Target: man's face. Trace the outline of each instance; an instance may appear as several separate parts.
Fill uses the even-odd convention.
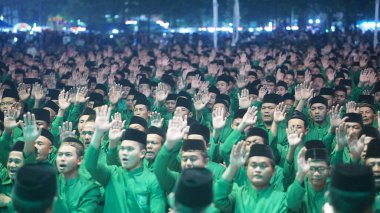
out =
[[[314,103],[316,104],[311,105],[309,111],[311,119],[316,123],[322,123],[326,120],[327,112],[327,108],[324,104],[318,103]]]
[[[36,123],[39,128],[42,128],[48,130],[50,129],[50,126],[46,121],[42,120],[36,120]]]
[[[287,99],[283,101],[285,105],[285,112],[289,112],[290,108],[294,105],[294,100],[288,99]]]
[[[121,146],[119,150],[119,156],[121,164],[123,169],[132,170],[136,168],[141,162],[143,159],[145,155],[146,151],[145,149],[141,149],[141,146],[138,142],[129,140],[123,140],[121,144]]]
[[[319,189],[324,187],[326,183],[326,181],[329,176],[329,168],[326,162],[324,161],[317,160],[313,160],[309,159],[308,163],[309,163],[310,168],[306,175],[310,184],[313,188],[317,188]]]
[[[247,174],[248,178],[253,186],[256,187],[264,188],[268,186],[271,178],[274,176],[275,172],[274,168],[271,163],[271,161],[269,158],[261,156],[253,156],[248,159],[247,169]]]
[[[169,113],[174,113],[175,109],[176,101],[174,100],[168,100],[166,101],[165,102],[166,108],[167,108]]]
[[[19,84],[23,82],[24,75],[22,74],[16,74],[14,75],[15,79],[14,79],[17,84]]]
[[[295,127],[296,129],[298,134],[303,133],[304,136],[306,133],[306,129],[305,124],[303,120],[297,118],[293,118],[288,121],[288,127],[286,128]]]
[[[262,137],[255,135],[251,136],[250,136],[245,139],[245,142],[244,142],[247,153],[249,153],[251,148],[254,144],[265,144],[264,141],[264,139]]]
[[[324,81],[322,78],[315,78],[313,81],[313,87],[315,91],[320,91],[320,89],[324,87],[325,82]]]
[[[266,123],[271,123],[273,121],[273,117],[276,106],[274,103],[265,103],[263,104],[262,105],[261,110],[261,114],[262,120]]]
[[[275,83],[271,82],[264,81],[266,82],[264,84],[267,88],[269,93],[274,93],[276,91],[276,87]]]
[[[146,84],[140,84],[138,87],[138,91],[143,94],[147,97],[149,97],[151,94],[151,89],[150,85]]]
[[[190,113],[189,109],[186,108],[181,106],[177,106],[175,109],[175,113],[176,113],[182,117],[182,118],[186,117],[184,116],[191,117],[190,114]]]
[[[2,98],[0,105],[0,109],[3,113],[4,112],[10,109],[12,105],[12,104],[16,103],[16,99],[8,97],[3,97],[5,98]]]
[[[80,134],[81,139],[83,144],[85,148],[87,148],[91,142],[93,135],[95,131],[95,122],[93,121],[88,121],[90,122],[86,122],[83,126],[82,132]]]
[[[128,110],[133,110],[133,105],[134,95],[128,95],[126,99],[126,103]]]
[[[337,105],[335,104],[343,105],[345,101],[346,97],[346,95],[344,91],[335,91],[334,94],[334,104]]]
[[[209,95],[210,99],[208,103],[207,104],[207,108],[211,109],[212,107],[215,103],[216,98],[216,94],[212,92],[210,92]]]
[[[39,136],[36,141],[35,146],[35,147],[37,150],[37,155],[36,160],[40,162],[40,161],[44,161],[47,160],[49,155],[52,151],[52,144],[50,140],[43,136]]]
[[[289,74],[286,74],[284,78],[284,82],[286,82],[288,86],[288,87],[292,86],[294,82],[294,78],[293,75]]]
[[[379,190],[380,188],[380,158],[370,158],[366,159],[366,165],[371,167],[374,174],[375,182],[376,189]]]
[[[376,92],[374,95],[375,104],[376,102],[377,104],[380,103],[380,92]]]
[[[360,124],[355,122],[345,122],[345,123],[347,126],[347,133],[348,135],[353,134],[359,137],[362,130],[362,128]]]
[[[228,86],[227,82],[222,81],[218,81],[216,86],[220,93],[221,94],[227,94],[228,92]]]
[[[372,126],[372,125],[375,120],[376,116],[373,110],[369,107],[361,107],[360,106],[359,111],[362,116],[364,125]]]
[[[304,82],[305,78],[305,76],[303,75],[297,75],[296,79],[298,84],[300,84]]]
[[[163,139],[162,137],[156,134],[148,134],[147,137],[147,144],[146,149],[147,149],[145,157],[148,161],[154,161],[154,160],[161,148],[162,147]]]
[[[70,145],[62,144],[59,149],[57,154],[56,161],[57,171],[66,176],[68,176],[76,172],[78,169],[82,161],[82,158],[79,158],[76,151],[76,148]]]
[[[286,93],[287,93],[287,91],[285,87],[281,86],[280,86],[276,88],[277,95],[278,94],[282,96]]]
[[[15,180],[16,179],[16,175],[20,167],[21,168],[24,164],[23,153],[19,151],[11,151],[8,158],[7,165],[7,169],[9,177],[11,180]]]
[[[146,106],[141,104],[137,104],[139,105],[135,105],[134,108],[134,115],[137,116],[144,118],[146,121],[148,118],[149,112]]]
[[[181,166],[182,170],[190,168],[205,168],[207,163],[207,161],[201,153],[201,151],[183,151],[181,155]]]
[[[84,125],[89,117],[89,115],[84,115],[80,116],[78,123],[78,129],[79,133],[81,133],[83,129]]]
[[[236,118],[232,121],[231,126],[231,128],[234,130],[239,126],[242,120],[242,118]]]

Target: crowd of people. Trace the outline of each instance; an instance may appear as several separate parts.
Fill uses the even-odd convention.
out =
[[[0,76],[1,80],[0,95],[0,212],[123,212],[127,213],[202,212],[301,212],[306,213],[337,212],[341,213],[380,212],[380,87],[379,74],[380,46],[373,48],[370,34],[352,31],[330,33],[286,32],[275,31],[267,34],[242,36],[243,41],[235,47],[231,47],[231,39],[225,35],[219,41],[220,48],[214,49],[209,35],[169,35],[141,40],[139,36],[119,36],[113,39],[91,34],[68,35],[55,32],[44,32],[36,36],[5,34],[0,35]]]

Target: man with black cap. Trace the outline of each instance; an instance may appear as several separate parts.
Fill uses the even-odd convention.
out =
[[[295,212],[318,212],[320,213],[325,202],[325,193],[328,188],[327,180],[329,176],[329,162],[328,153],[322,141],[316,140],[312,141],[307,141],[304,148],[301,149],[298,156],[298,168],[296,177],[294,181],[287,190],[288,208]]]
[[[374,208],[376,193],[374,180],[373,173],[370,167],[357,164],[338,164],[332,169],[331,182],[330,187],[328,191],[327,197],[328,203],[327,201],[323,208],[323,212],[328,213],[361,213],[374,212]]]
[[[154,174],[143,168],[143,160],[146,153],[146,133],[133,129],[127,129],[123,135],[124,131],[120,131],[109,139],[113,141],[113,148],[117,149],[117,141],[122,140],[118,154],[122,167],[107,166],[98,162],[99,158],[100,143],[105,132],[111,128],[120,128],[120,124],[115,121],[109,122],[111,111],[106,105],[96,110],[96,129],[90,145],[84,157],[91,160],[85,160],[85,165],[87,169],[94,178],[105,187],[105,203],[104,212],[116,211],[121,212],[165,212],[165,198],[164,193],[159,184]],[[112,126],[117,124],[117,127]]]
[[[242,141],[233,146],[230,159],[230,164],[227,169],[222,178],[217,181],[215,185],[215,195],[214,202],[216,207],[222,211],[231,212],[248,212],[252,213],[259,212],[287,212],[286,197],[286,193],[273,190],[270,184],[270,179],[276,174],[273,152],[269,146],[262,144],[253,144],[248,153],[244,143],[246,142]],[[233,186],[233,180],[238,170],[245,164],[249,181],[244,185],[240,187]]]
[[[205,213],[208,207],[212,204],[213,200],[213,184],[212,173],[208,170],[204,168],[188,168],[183,171],[180,177],[175,190],[174,199],[174,205],[173,207],[174,213],[181,213],[190,212]]]
[[[37,163],[24,166],[18,171],[17,176],[13,190],[12,195],[12,199],[15,210],[19,213],[28,213],[32,212],[45,213],[52,213],[53,211],[54,199],[56,195],[57,191],[57,184],[56,171],[50,164],[42,163]]]
[[[69,212],[74,211],[95,212],[100,196],[99,186],[83,176],[79,174],[79,166],[83,163],[84,148],[83,144],[76,138],[68,137],[63,140],[57,152],[56,167],[60,174],[58,177],[58,187],[57,200],[54,207],[54,212]]]
[[[358,100],[359,106],[358,104],[359,109],[359,113],[362,115],[363,119],[363,125],[366,126],[373,126],[375,121],[377,118],[375,107],[374,98],[372,95],[360,95]]]
[[[365,159],[365,163],[366,165],[371,167],[374,175],[376,191],[377,191],[376,206],[376,212],[380,212],[380,163],[380,139],[372,139],[368,144],[367,153],[366,151]]]
[[[148,121],[150,110],[150,104],[147,98],[143,96],[137,96],[139,97],[135,98],[134,109],[133,108],[134,112],[133,115],[136,116],[138,116]]]
[[[134,129],[144,132],[146,132],[148,128],[148,125],[147,120],[146,120],[143,118],[139,116],[133,116],[130,121],[128,129],[129,128]]]

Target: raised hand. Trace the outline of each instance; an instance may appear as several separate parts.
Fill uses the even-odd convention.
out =
[[[198,89],[201,85],[201,76],[197,74],[198,75],[194,76],[191,82],[191,88],[194,89]]]
[[[350,102],[346,103],[346,112],[349,113],[359,113],[359,109],[357,105],[354,101],[348,101]]]
[[[200,111],[205,108],[205,107],[209,101],[210,99],[210,97],[207,91],[203,91],[205,92],[200,92],[195,95],[193,99],[194,103],[194,107],[196,111]]]
[[[233,145],[232,150],[230,156],[230,166],[236,170],[240,168],[244,165],[248,158],[249,154],[246,149],[245,145],[245,141],[241,140],[243,141],[239,141],[236,145]]]
[[[177,115],[174,115],[173,119],[169,121],[169,123],[166,135],[166,140],[165,145],[168,150],[170,150],[180,141],[181,141],[185,134],[188,130],[187,125],[187,116],[182,117]]]
[[[332,82],[334,80],[336,71],[332,69],[327,69],[326,71],[326,75],[327,77],[329,82]]]
[[[336,146],[337,151],[342,150],[343,150],[347,143],[348,138],[347,135],[347,125],[343,122],[337,127],[335,131]]]
[[[364,149],[365,144],[364,142],[366,135],[361,135],[359,139],[358,137],[359,135],[353,132],[351,132],[348,134],[348,138],[347,143],[350,153],[351,157],[355,162],[359,161],[362,153]]]
[[[330,121],[330,128],[334,128],[338,127],[341,123],[345,121],[348,118],[344,118],[342,119],[340,115],[342,111],[343,107],[339,107],[339,105],[335,106],[332,106],[331,110],[329,111]]]
[[[21,122],[17,122],[16,120],[20,112],[20,110],[15,107],[11,107],[11,108],[5,111],[4,114],[4,129],[10,131],[17,127],[20,123]]]
[[[27,143],[35,142],[38,137],[40,136],[42,129],[37,126],[35,116],[33,113],[28,112],[22,117],[24,117],[24,121],[22,125],[23,135],[26,144]]]
[[[41,85],[37,83],[35,83],[32,88],[31,92],[32,96],[33,97],[38,101],[39,101],[45,98],[46,94],[46,90],[44,89],[43,89],[42,85]]]
[[[237,80],[237,87],[240,89],[244,88],[248,83],[248,80],[246,76],[244,75],[237,75],[236,82]]]
[[[70,106],[71,102],[70,94],[69,91],[65,92],[65,90],[62,90],[59,95],[58,98],[58,104],[60,109],[65,110]]]
[[[308,85],[311,81],[312,79],[312,76],[309,70],[306,70],[305,73],[305,81]]]
[[[102,133],[106,132],[107,131],[112,127],[112,123],[109,120],[112,108],[107,106],[108,105],[102,105],[104,106],[95,108],[96,116],[95,122],[96,130],[97,132]]]
[[[63,123],[62,126],[59,126],[59,133],[61,142],[65,139],[69,137],[76,137],[75,130],[73,130],[72,122],[67,122],[67,121]]]
[[[301,93],[301,86],[299,83],[297,86],[296,84],[295,91],[295,100],[297,101],[301,101],[302,98]]]
[[[110,87],[109,92],[109,100],[112,106],[115,106],[121,98],[123,94],[123,89],[121,85],[119,84],[114,84]]]
[[[186,86],[185,81],[183,77],[179,77],[177,83],[177,87],[179,91],[183,90]]]
[[[290,126],[286,129],[288,144],[289,142],[289,146],[296,147],[300,144],[303,139],[303,133],[298,133],[297,128],[296,126]]]
[[[212,113],[212,118],[213,128],[216,130],[220,130],[225,127],[227,119],[225,115],[225,113],[226,113],[224,108],[222,108],[218,107],[220,108],[215,108],[215,109]]]
[[[239,108],[242,109],[246,109],[250,107],[252,103],[252,98],[249,97],[249,90],[247,89],[243,89],[239,95],[238,93],[239,104]]]
[[[79,77],[79,82],[78,80],[79,86],[86,87],[87,87],[89,81],[88,78],[88,72],[86,72],[82,73]]]
[[[31,89],[27,87],[24,83],[20,83],[17,89],[18,90],[18,94],[20,99],[22,102],[26,102],[30,96],[30,93]]]
[[[163,124],[164,118],[162,118],[160,113],[158,112],[153,112],[150,114],[150,118],[151,126],[154,126],[158,128],[162,128]]]
[[[249,107],[243,117],[242,120],[237,129],[242,133],[243,133],[245,128],[249,126],[255,126],[257,121],[257,114],[258,112],[256,107],[254,106],[250,107]]]
[[[201,91],[208,91],[208,87],[210,82],[208,81],[203,81],[202,80],[201,85],[199,89]]]
[[[310,170],[310,166],[308,162],[305,158],[306,151],[307,151],[306,147],[303,147],[300,151],[298,155],[297,161],[298,165],[298,172],[299,172],[304,175]]]
[[[77,104],[81,104],[86,102],[89,98],[88,96],[87,98],[88,89],[85,87],[78,87],[80,88],[75,88],[74,91],[71,101],[72,103]]]
[[[304,82],[305,83],[301,84],[301,99],[303,100],[307,100],[312,97],[314,89],[313,91],[312,86],[310,83]]]
[[[110,129],[108,134],[110,142],[111,141],[120,141],[121,137],[122,139],[123,134],[125,131],[125,129],[123,128],[125,124],[125,121],[122,121],[121,114],[118,112],[116,112],[112,118],[112,125]]]
[[[156,90],[156,100],[159,102],[164,102],[166,99],[169,93],[170,92],[166,89],[164,84],[163,83],[159,83]]]
[[[259,91],[259,95],[258,96],[259,100],[263,100],[264,97],[267,93],[268,95],[268,90],[266,86],[265,85],[261,87]]]
[[[286,109],[286,104],[285,106],[284,102],[282,102],[278,104],[275,109],[274,114],[274,122],[279,123],[285,120],[287,114]]]
[[[369,81],[369,77],[368,73],[369,73],[368,69],[364,69],[360,74],[360,78],[359,79],[361,83],[368,83]]]

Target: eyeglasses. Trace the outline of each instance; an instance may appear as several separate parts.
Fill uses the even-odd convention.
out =
[[[325,167],[310,167],[310,172],[315,173],[317,171],[319,172],[317,173],[322,173],[326,172],[327,168]]]

